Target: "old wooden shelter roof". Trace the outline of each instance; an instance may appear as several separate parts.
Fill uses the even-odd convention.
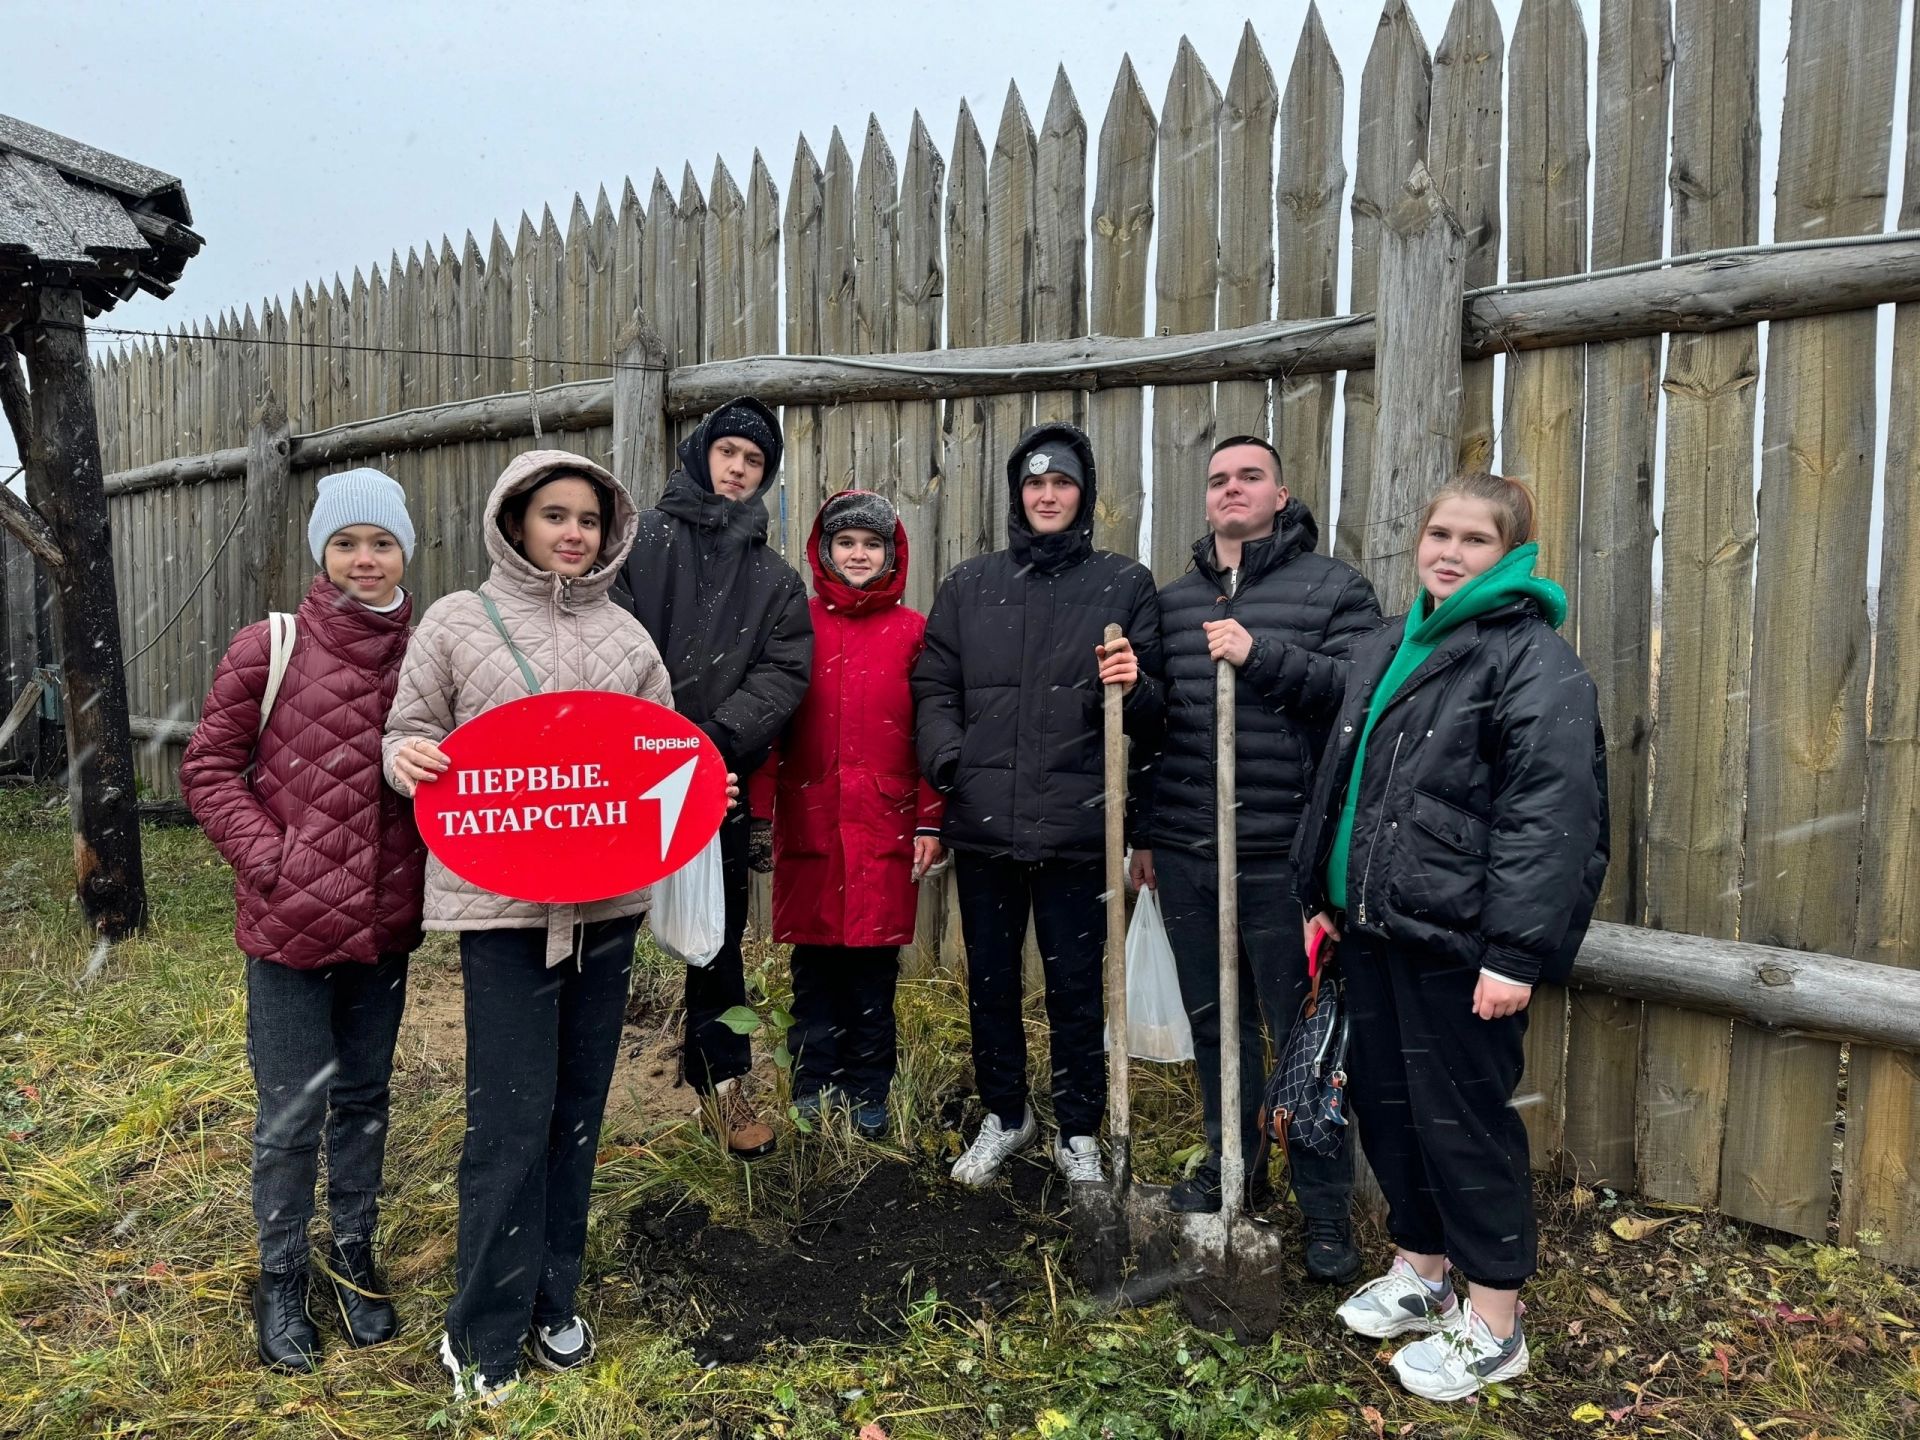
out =
[[[164,298],[203,241],[190,227],[191,214],[181,181],[176,178],[8,116],[0,115],[0,330],[5,330],[8,302],[32,286],[73,286],[80,289],[88,316],[97,315],[140,289]]]

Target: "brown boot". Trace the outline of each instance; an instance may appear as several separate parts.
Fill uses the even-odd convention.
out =
[[[711,1113],[716,1115],[728,1149],[733,1156],[745,1160],[753,1160],[772,1153],[776,1147],[775,1131],[760,1117],[741,1080],[735,1077],[716,1086],[711,1102]]]

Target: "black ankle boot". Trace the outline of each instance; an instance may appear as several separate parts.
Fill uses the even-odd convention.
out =
[[[256,1328],[257,1350],[262,1363],[272,1368],[295,1372],[309,1372],[317,1367],[319,1360],[319,1340],[308,1305],[308,1271],[304,1265],[282,1271],[262,1271],[253,1290],[253,1312]]]
[[[1305,1268],[1309,1279],[1326,1284],[1344,1284],[1358,1277],[1362,1259],[1352,1241],[1350,1222],[1344,1218],[1335,1219],[1308,1216],[1305,1220]]]
[[[357,1348],[377,1345],[392,1339],[397,1332],[397,1314],[376,1271],[370,1241],[356,1240],[330,1245],[327,1257],[328,1278],[335,1305],[350,1343]]]

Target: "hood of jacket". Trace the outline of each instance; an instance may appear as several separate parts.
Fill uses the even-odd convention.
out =
[[[492,565],[488,585],[510,594],[538,600],[556,597],[572,605],[607,597],[633,544],[638,526],[638,509],[609,471],[583,456],[559,450],[531,450],[514,457],[500,475],[489,496],[484,513],[484,538]],[[501,511],[509,499],[536,489],[563,472],[587,476],[612,495],[612,515],[592,570],[574,580],[537,568],[512,545],[502,525]]]
[[[1436,606],[1424,592],[1409,618],[1402,643],[1431,647],[1466,621],[1485,617],[1515,604],[1531,602],[1554,629],[1566,619],[1567,601],[1563,588],[1552,579],[1532,573],[1540,548],[1531,541],[1512,550],[1492,567],[1473,578]]]
[[[1078,564],[1092,554],[1097,496],[1097,475],[1090,439],[1079,428],[1064,422],[1047,422],[1029,429],[1012,450],[1007,463],[1009,549],[1017,563],[1043,574],[1054,574]],[[1049,445],[1066,445],[1074,451],[1084,474],[1079,509],[1067,530],[1046,536],[1034,533],[1021,500],[1028,456]]]
[[[1272,571],[1280,568],[1302,554],[1316,551],[1319,537],[1317,522],[1307,506],[1297,497],[1290,497],[1277,513],[1274,531],[1268,535],[1243,542],[1240,585],[1244,587]],[[1194,566],[1218,580],[1225,578],[1217,559],[1214,535],[1210,532],[1194,544],[1193,552]]]
[[[853,587],[825,564],[821,556],[822,525],[828,506],[844,496],[875,493],[851,487],[830,496],[817,513],[810,531],[806,552],[812,567],[815,594],[831,612],[852,616],[867,614],[899,604],[906,589],[909,565],[909,541],[904,523],[896,517],[893,539],[895,560],[891,569],[864,587]]]
[[[658,509],[717,537],[724,543],[744,548],[767,542],[770,526],[766,500],[777,474],[783,448],[769,456],[762,484],[746,500],[734,501],[715,493],[706,460],[712,442],[708,436],[718,413],[737,404],[758,412],[768,423],[777,437],[780,433],[778,420],[771,408],[749,397],[741,397],[711,412],[677,447],[679,465],[670,477],[658,504]]]

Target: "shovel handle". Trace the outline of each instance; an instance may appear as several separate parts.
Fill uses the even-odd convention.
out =
[[[1126,963],[1126,895],[1124,823],[1126,800],[1126,743],[1123,731],[1121,684],[1106,684],[1103,697],[1106,905],[1107,942],[1104,960],[1105,999],[1108,1022],[1108,1103],[1115,1193],[1124,1193],[1130,1182],[1130,1071]],[[1110,624],[1105,627],[1104,642],[1110,644],[1124,637],[1121,625]]]
[[[1218,910],[1218,1007],[1220,1054],[1222,1223],[1228,1233],[1244,1205],[1246,1162],[1241,1143],[1239,1010],[1240,992],[1237,832],[1237,750],[1235,725],[1238,671],[1224,658],[1216,663],[1215,721],[1216,831]]]

